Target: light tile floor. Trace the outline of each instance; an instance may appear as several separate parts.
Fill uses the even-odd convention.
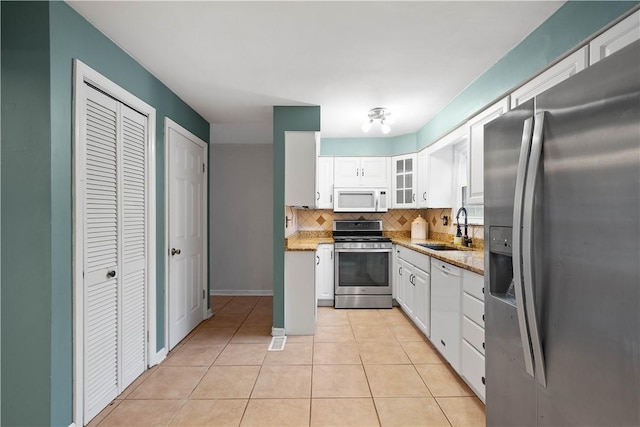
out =
[[[387,310],[337,310],[320,306],[315,336],[289,336],[283,352],[268,352],[272,319],[272,299],[268,297],[212,297],[213,317],[202,323],[177,346],[160,365],[148,370],[91,422],[90,426],[401,426],[485,426],[485,409],[482,403],[398,308]]]

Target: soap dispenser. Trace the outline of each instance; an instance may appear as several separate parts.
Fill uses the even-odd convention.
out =
[[[462,242],[463,238],[459,222],[458,221],[456,234],[454,238],[454,245],[462,245]]]

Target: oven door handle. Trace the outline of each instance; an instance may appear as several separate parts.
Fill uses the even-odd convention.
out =
[[[354,249],[340,248],[336,248],[335,251],[337,253],[352,253],[356,252],[363,253],[391,253],[393,249]]]

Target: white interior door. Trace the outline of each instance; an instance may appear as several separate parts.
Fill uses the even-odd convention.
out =
[[[165,142],[168,149],[168,185],[169,189],[168,200],[168,264],[169,350],[178,343],[203,320],[206,307],[207,260],[206,253],[207,234],[206,219],[207,194],[206,175],[206,144],[202,141],[172,121],[166,119],[165,130]]]
[[[118,283],[120,279],[118,237],[119,231],[118,173],[117,169],[119,153],[118,141],[118,102],[94,89],[87,86],[82,134],[84,141],[84,166],[83,211],[84,227],[82,231],[84,242],[83,261],[84,281],[84,338],[84,420],[90,420],[119,394],[118,381]]]
[[[74,362],[74,425],[85,425],[152,364],[157,363],[155,330],[155,304],[155,278],[155,109],[113,83],[78,60],[74,60],[73,224],[74,241],[73,252]]]

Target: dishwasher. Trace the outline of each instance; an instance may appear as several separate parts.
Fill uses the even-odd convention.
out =
[[[460,358],[460,350],[461,322],[460,324],[462,278],[461,269],[432,257],[431,265],[431,341],[457,372],[459,368]]]

